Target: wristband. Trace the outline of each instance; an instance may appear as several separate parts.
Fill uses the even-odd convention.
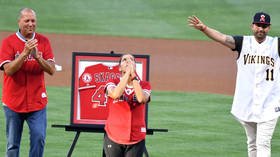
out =
[[[199,30],[203,32],[207,29],[207,26],[205,25]]]

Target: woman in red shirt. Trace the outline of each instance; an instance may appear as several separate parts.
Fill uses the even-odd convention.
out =
[[[106,123],[105,127],[106,135],[104,139],[104,149],[107,157],[142,157],[145,146],[146,127],[145,120],[145,107],[146,103],[150,101],[151,88],[149,82],[143,81],[140,80],[136,73],[136,69],[135,58],[130,54],[125,54],[120,58],[119,65],[119,69],[121,73],[121,78],[117,78],[112,80],[109,80],[106,85],[106,93],[108,97],[109,113]]]

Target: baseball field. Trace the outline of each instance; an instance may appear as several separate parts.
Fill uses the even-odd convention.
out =
[[[212,0],[208,1],[194,0],[89,0],[78,1],[74,0],[46,1],[24,0],[0,0],[0,40],[16,31],[18,10],[23,7],[30,7],[37,11],[38,25],[37,31],[46,35],[50,39],[56,58],[56,62],[64,68],[52,77],[46,76],[47,87],[49,99],[48,110],[48,126],[45,153],[45,157],[61,157],[66,155],[75,134],[59,128],[52,128],[51,124],[70,124],[70,117],[72,52],[109,52],[113,50],[117,53],[149,54],[151,56],[150,79],[153,90],[151,103],[149,103],[149,128],[160,128],[169,129],[168,133],[156,133],[152,136],[147,136],[147,148],[151,157],[246,157],[246,137],[243,129],[230,113],[235,81],[236,68],[235,61],[236,56],[231,51],[208,39],[199,32],[187,27],[186,17],[195,14],[210,26],[228,34],[250,34],[250,24],[255,11],[265,11],[271,14],[272,20],[271,36],[279,36],[280,29],[279,6],[280,2],[276,0],[263,1],[259,0]],[[97,157],[101,156],[102,143],[103,135],[94,133],[82,133],[73,153],[72,157]],[[5,150],[5,126],[3,109],[0,107],[0,156],[4,156]],[[272,157],[280,156],[280,129],[278,123],[272,142]],[[20,152],[22,157],[28,156],[29,143],[28,128],[25,124]],[[0,77],[2,83],[2,73]]]

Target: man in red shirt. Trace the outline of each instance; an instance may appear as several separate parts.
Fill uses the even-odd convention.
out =
[[[106,156],[111,157],[142,157],[145,146],[146,127],[145,120],[145,107],[146,103],[150,101],[151,88],[149,82],[141,81],[136,74],[135,58],[131,54],[126,54],[121,57],[119,64],[119,69],[121,73],[121,78],[116,78],[109,81],[108,82],[105,87],[108,98],[109,112],[108,118],[106,122],[105,127],[106,134],[104,140],[104,148]]]
[[[42,35],[35,32],[37,19],[35,11],[29,8],[24,8],[19,11],[18,24],[19,28],[18,32],[9,36],[2,41],[0,52],[0,67],[4,72],[2,99],[6,120],[7,148],[6,157],[18,157],[24,121],[26,121],[30,130],[30,146],[29,157],[42,157],[44,150],[46,131],[47,124],[46,119],[46,115],[47,95],[44,80],[44,71],[53,76],[55,69],[54,56],[48,39]]]

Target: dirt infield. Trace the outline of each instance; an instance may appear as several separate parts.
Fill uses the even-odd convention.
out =
[[[233,95],[235,82],[236,68],[235,61],[236,55],[230,50],[212,41],[194,41],[178,40],[156,39],[131,38],[123,37],[111,37],[83,35],[44,34],[50,39],[56,58],[56,63],[62,66],[63,70],[57,73],[52,77],[46,75],[46,81],[48,86],[71,86],[72,52],[97,52],[106,53],[112,51],[120,53],[146,54],[150,55],[150,79],[153,91],[154,90],[183,91],[216,93]],[[0,32],[0,40],[7,36],[14,32]]]

